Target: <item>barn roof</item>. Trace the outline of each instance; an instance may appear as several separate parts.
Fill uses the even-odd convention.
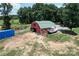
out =
[[[43,28],[41,29],[46,28],[52,28],[50,27],[55,26],[55,23],[54,23],[50,21],[35,21],[38,25],[39,23],[40,28]]]

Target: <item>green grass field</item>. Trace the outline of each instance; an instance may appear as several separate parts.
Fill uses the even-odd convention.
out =
[[[17,19],[13,19],[10,21],[12,25],[18,25],[19,24],[19,20]],[[3,25],[3,20],[0,20],[0,25]]]

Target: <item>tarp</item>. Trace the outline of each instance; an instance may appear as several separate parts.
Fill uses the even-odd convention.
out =
[[[11,37],[15,35],[15,31],[11,29],[7,30],[0,30],[0,40],[6,38]]]
[[[40,27],[41,29],[46,28],[51,28],[52,26],[55,27],[55,23],[54,23],[50,21],[35,21]]]

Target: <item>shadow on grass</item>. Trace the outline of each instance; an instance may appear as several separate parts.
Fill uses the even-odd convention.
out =
[[[65,34],[74,35],[74,36],[78,35],[78,34],[71,30],[61,30],[61,32]]]

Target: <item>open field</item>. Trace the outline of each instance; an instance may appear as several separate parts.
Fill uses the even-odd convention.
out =
[[[9,22],[11,23],[11,28],[15,30],[16,30],[27,27],[26,23],[25,26],[23,23],[23,25],[19,23],[19,20],[17,19],[13,19]],[[4,25],[3,24],[3,20],[0,20],[0,26]]]
[[[21,56],[19,55],[24,56],[38,56],[36,55],[40,56],[44,55],[45,56],[54,56],[52,55],[56,56],[60,56],[59,55],[63,56],[63,55],[67,56],[71,55],[69,56],[73,55],[76,56],[74,55],[79,55],[79,35],[75,36],[70,35],[61,33],[59,32],[53,34],[49,34],[45,37],[46,36],[37,35],[37,34],[30,31],[30,25],[28,25],[24,30],[20,30],[18,31],[17,29],[16,33],[16,37],[15,35],[14,37],[1,40],[0,41],[0,55],[3,56]],[[75,29],[74,31],[76,31]]]
[[[36,34],[31,32],[26,32],[28,33],[21,34],[6,40],[5,42],[5,40],[0,43],[0,55],[2,55],[7,56],[5,55],[12,56],[10,55],[15,56],[22,55],[20,56],[24,55],[22,56],[28,56],[26,55],[31,56],[35,56],[33,55],[38,56],[36,55],[40,56],[44,55],[47,56],[45,55],[51,56],[56,55],[54,56],[58,55],[62,55],[60,56],[65,55],[69,55],[67,56],[71,55],[75,55],[73,56],[78,55],[79,55],[79,46],[75,44],[75,41],[73,40],[77,40],[75,38],[77,37],[72,37],[75,39],[70,38],[70,42],[68,39],[68,41],[60,42],[59,40],[57,41],[53,41],[54,38],[51,38],[53,40],[49,41],[45,41],[50,38],[46,37],[39,35]]]
[[[12,25],[14,24],[16,24],[14,25],[19,24],[19,20],[17,19],[13,19],[10,21]],[[0,20],[0,25],[4,24],[3,23],[3,20]]]
[[[29,5],[29,7],[27,3],[22,4],[24,3],[15,4],[15,6],[11,3],[1,3],[0,6],[0,14],[1,14],[0,16],[0,56],[79,56],[79,4],[77,3],[71,4],[73,3],[58,3],[60,4],[54,3],[34,3],[30,6],[31,2]],[[9,37],[10,34],[11,36],[11,32],[9,32],[5,31],[5,29],[6,27],[6,29],[10,27],[10,23],[11,23],[11,30],[12,28],[15,32],[15,36]],[[8,36],[9,38],[1,39],[2,38],[3,38],[2,35],[5,37]],[[2,20],[1,19],[5,19],[5,21],[7,23],[3,23],[4,21]],[[28,23],[30,23],[33,22],[32,26],[34,27],[29,27],[32,25]],[[11,20],[9,24],[8,22],[10,18]],[[19,19],[20,21],[22,24],[19,23]],[[18,7],[19,6],[18,10],[16,7]],[[72,27],[76,27],[78,28],[73,28]],[[36,31],[36,32],[32,32],[32,31]],[[41,32],[39,33],[35,33],[37,32]],[[56,23],[57,25],[53,24]],[[51,35],[52,30],[53,32]],[[59,25],[60,23],[61,25],[61,26]],[[71,31],[71,28],[73,29]],[[61,5],[60,7],[58,6]],[[32,21],[37,21],[35,22]],[[4,28],[4,31],[1,30],[3,30]],[[45,22],[45,26],[44,24]],[[64,27],[65,26],[67,27]]]
[[[0,41],[0,55],[3,56],[43,56],[41,55],[48,56],[72,56],[70,55],[76,56],[78,55],[79,57],[79,28],[73,28],[72,30],[78,34],[77,36],[73,36],[73,35],[66,34],[59,32],[51,34],[49,34],[46,36],[39,35],[35,33],[30,31],[30,25],[28,24],[24,25],[20,25],[18,21],[19,20],[14,20],[10,22],[13,24],[11,25],[15,27],[16,26],[20,28],[22,28],[17,30],[16,31],[16,35],[14,37],[8,38],[1,40]],[[0,24],[2,25],[2,20],[0,20]]]

